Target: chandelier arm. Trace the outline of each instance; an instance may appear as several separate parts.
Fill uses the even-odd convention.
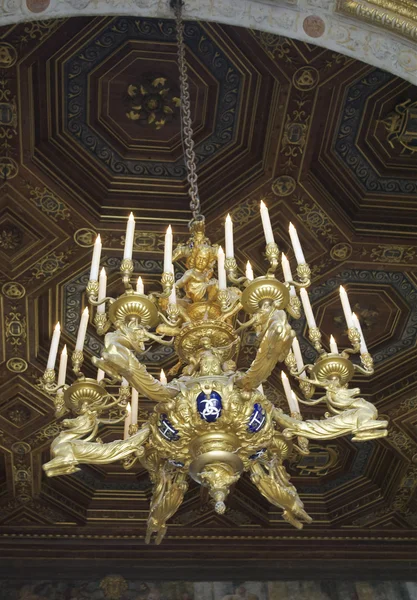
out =
[[[200,212],[200,201],[197,180],[196,163],[190,105],[190,98],[187,67],[185,55],[184,34],[184,23],[182,19],[182,0],[176,0],[170,4],[174,10],[176,21],[177,40],[178,52],[178,62],[180,78],[180,84],[181,102],[180,106],[181,122],[181,128],[183,135],[185,162],[187,170],[187,178],[189,185],[190,207],[193,217],[192,221],[205,219]]]

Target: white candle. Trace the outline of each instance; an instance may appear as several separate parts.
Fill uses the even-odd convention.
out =
[[[368,353],[368,349],[366,344],[360,322],[356,314],[352,312],[352,317],[353,325],[359,332],[361,337],[360,342],[360,353],[362,354],[366,354]]]
[[[97,382],[99,382],[104,379],[105,375],[105,371],[99,368],[97,372]]]
[[[348,328],[352,328],[353,327],[352,312],[347,292],[346,291],[343,286],[340,286],[340,297],[345,318]]]
[[[223,250],[221,246],[220,246],[218,250],[218,280],[219,290],[225,290],[227,286],[226,281],[225,259],[225,255]]]
[[[132,425],[136,425],[138,420],[138,391],[134,388],[132,386],[131,403],[131,423]]]
[[[163,369],[161,369],[160,376],[160,381],[162,385],[167,385],[167,378]]]
[[[314,316],[312,310],[308,294],[305,288],[301,288],[300,293],[300,295],[302,303],[306,317],[309,328],[315,328],[316,324]]]
[[[295,256],[298,264],[305,264],[305,258],[301,246],[296,228],[295,228],[291,222],[289,225],[289,232]]]
[[[262,222],[266,243],[274,243],[274,238],[271,224],[268,209],[263,201],[261,199],[260,206],[260,211]]]
[[[293,278],[291,269],[290,264],[285,254],[282,254],[281,259],[281,263],[284,276],[284,281],[289,282],[293,281]],[[290,295],[295,297],[296,293],[295,287],[291,285],[290,288]]]
[[[126,378],[124,377],[122,377],[122,379],[121,386],[124,387],[128,387],[129,385],[129,384]]]
[[[233,223],[229,213],[225,221],[225,242],[226,258],[233,258],[234,256],[233,230]]]
[[[245,275],[246,273],[246,279],[249,281],[253,281],[254,277],[254,274],[250,261],[247,261]]]
[[[94,246],[91,266],[89,279],[92,281],[98,281],[98,276],[102,246],[100,233],[98,234],[95,241]]]
[[[304,364],[302,355],[301,350],[298,339],[295,337],[293,340],[292,347],[294,354],[296,362],[298,372],[300,372],[300,377],[302,378],[306,378],[306,374],[304,368]]]
[[[83,350],[86,333],[89,319],[89,310],[87,306],[83,312],[81,318],[78,331],[75,349],[77,351],[81,351]]]
[[[263,396],[264,394],[264,392],[262,383],[260,384],[259,385],[257,389]]]
[[[135,222],[132,211],[128,219],[126,231],[123,259],[132,259],[133,248],[135,228]]]
[[[105,298],[106,297],[107,279],[105,268],[103,267],[101,270],[99,279],[99,283],[98,300],[99,302]],[[101,314],[105,313],[105,304],[103,301],[103,303],[97,306],[97,314]]]
[[[52,338],[51,343],[47,364],[47,369],[54,369],[55,367],[56,360],[58,349],[61,332],[60,325],[58,321],[55,327]]]
[[[339,354],[339,352],[337,344],[332,334],[330,337],[330,352],[334,354]]]
[[[300,414],[299,404],[298,403],[298,399],[294,391],[291,391],[291,404],[289,401],[290,411],[291,413],[295,413]]]
[[[291,409],[292,398],[291,395],[292,390],[287,376],[286,375],[284,371],[281,371],[281,378],[283,386],[287,401]]]
[[[139,294],[143,295],[144,293],[144,284],[142,279],[141,276],[139,276],[137,281],[136,292]]]
[[[124,425],[124,438],[125,440],[129,438],[129,429],[131,422],[131,417],[132,419],[131,412],[131,407],[130,403],[128,403],[126,408],[127,414],[125,418]]]
[[[65,344],[64,347],[61,353],[60,360],[58,376],[58,386],[60,386],[65,385],[66,377],[67,366],[68,356],[67,351],[67,347]]]
[[[169,225],[166,232],[165,236],[164,255],[164,273],[170,273],[172,268],[172,257],[173,237],[171,225]]]

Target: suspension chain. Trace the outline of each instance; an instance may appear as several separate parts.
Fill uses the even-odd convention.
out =
[[[190,208],[193,216],[193,220],[198,220],[202,219],[200,212],[200,202],[197,182],[196,161],[194,148],[193,133],[190,106],[190,99],[184,41],[184,24],[182,18],[182,0],[173,0],[171,4],[175,13],[178,50],[178,60],[180,77],[181,113],[181,125],[184,137],[184,142],[185,162],[187,170],[187,179],[189,184]]]

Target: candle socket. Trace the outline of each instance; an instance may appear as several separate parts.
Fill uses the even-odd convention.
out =
[[[312,342],[314,347],[319,353],[323,353],[325,351],[324,350],[321,343],[321,338],[322,338],[320,330],[317,326],[313,328],[309,328],[309,338],[311,342]]]
[[[172,324],[177,324],[180,313],[179,308],[177,304],[169,303],[166,310],[168,319]]]
[[[287,307],[287,311],[293,318],[297,319],[301,318],[301,302],[297,295],[291,296],[290,294],[290,298],[289,303]]]
[[[285,363],[289,370],[290,370],[291,374],[297,373],[297,365],[294,353],[290,351],[285,359]]]
[[[125,386],[121,385],[119,389],[119,399],[120,403],[122,406],[126,406],[131,396],[130,388],[129,386]]]
[[[356,327],[353,327],[348,329],[348,337],[350,342],[351,342],[353,349],[354,352],[357,353],[360,351],[360,343],[361,337],[360,333]]]
[[[297,267],[297,274],[303,286],[303,287],[307,287],[310,285],[311,281],[311,270],[308,264],[306,263],[302,263],[304,264],[298,264]]]
[[[133,260],[128,258],[124,258],[121,263],[120,268],[120,274],[121,272],[123,282],[125,286],[125,289],[131,289],[131,286],[130,281],[134,268]]]
[[[89,281],[86,288],[86,292],[89,299],[90,300],[97,300],[98,296],[99,288],[99,282],[96,280],[89,280]]]
[[[108,330],[111,324],[111,320],[108,320],[107,315],[104,313],[96,313],[94,317],[94,323],[98,335],[104,335]]]
[[[129,427],[129,431],[128,429],[129,436],[135,435],[138,431],[139,427],[137,423],[135,424],[130,424]]]
[[[55,408],[55,416],[58,418],[62,416],[66,411],[66,409],[64,399],[64,392],[61,388],[56,394],[53,400]]]
[[[80,375],[80,370],[83,363],[84,359],[83,351],[77,350],[75,350],[72,354],[71,360],[72,360],[73,371],[77,376]]]
[[[365,353],[360,355],[361,361],[364,368],[367,372],[367,373],[372,374],[374,373],[374,364],[373,359],[370,353]]]
[[[227,275],[228,280],[233,283],[238,284],[245,280],[247,278],[243,277],[240,277],[242,278],[237,277],[237,273],[238,269],[236,259],[233,257],[226,257],[225,260],[225,267]]]
[[[222,311],[226,311],[230,304],[230,295],[228,290],[227,289],[225,290],[219,290],[217,297],[218,301],[219,301]]]
[[[268,270],[268,274],[271,274],[275,272],[278,266],[279,260],[279,256],[280,254],[278,246],[275,242],[271,242],[266,245],[266,249],[265,253],[268,260],[270,264],[270,268]]]
[[[57,389],[55,382],[55,369],[45,369],[43,376],[39,380],[39,384],[42,389],[49,394],[55,393]]]
[[[309,399],[313,396],[315,391],[315,387],[306,379],[300,379],[299,382],[299,387],[303,394],[305,398]]]
[[[167,298],[170,296],[174,282],[174,274],[171,272],[163,272],[162,275],[161,279],[161,283],[163,288],[163,293],[159,296],[162,298]]]

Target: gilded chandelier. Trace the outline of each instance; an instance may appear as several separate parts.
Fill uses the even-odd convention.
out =
[[[87,292],[90,305],[97,308],[93,319],[98,335],[105,335],[101,358],[91,359],[98,368],[97,380],[82,374],[84,340],[91,312],[87,306],[82,315],[71,365],[77,377],[73,384],[66,385],[67,349],[62,350],[57,383],[54,372],[60,337],[59,323],[55,329],[42,386],[52,395],[58,416],[70,410],[77,417],[63,420],[64,429],[51,444],[52,460],[43,466],[47,476],[74,474],[80,464],[105,464],[121,460],[127,470],[138,462],[148,470],[153,486],[146,542],[155,534],[159,544],[166,532],[166,521],[178,510],[187,489],[189,477],[208,489],[217,513],[224,513],[230,487],[246,471],[263,496],[283,510],[283,518],[299,529],[311,520],[285,470],[284,461],[294,452],[307,455],[309,439],[327,440],[352,433],[356,442],[387,436],[387,421],[379,420],[376,408],[359,396],[360,389],[348,387],[355,371],[372,375],[373,367],[357,317],[352,313],[346,291],[341,287],[341,299],[351,347],[340,352],[332,337],[329,352],[324,349],[308,297],[310,275],[295,228],[290,224],[289,233],[297,263],[297,278],[293,278],[288,259],[280,253],[275,242],[267,207],[261,202],[261,218],[266,241],[266,258],[269,264],[263,276],[255,277],[249,262],[244,276],[239,276],[233,248],[233,223],[228,215],[225,224],[225,252],[206,237],[204,219],[200,213],[180,3],[174,2],[177,26],[181,88],[181,110],[192,214],[189,242],[174,249],[171,227],[166,231],[161,293],[146,293],[140,277],[134,290],[131,283],[134,269],[132,258],[135,223],[132,213],[128,220],[121,271],[125,292],[116,299],[106,297],[106,272],[99,270],[101,247],[100,235],[96,238]],[[140,361],[148,342],[174,347],[178,361],[166,377],[154,378]],[[295,394],[284,371],[280,374],[289,407],[288,415],[266,398],[262,386],[278,363],[285,363],[292,378],[298,383],[303,400]],[[318,353],[314,364],[304,365],[299,343],[288,319],[300,319],[302,306],[307,320],[310,339]],[[256,356],[249,368],[241,371],[236,364],[243,331],[254,330],[258,343]],[[124,439],[104,444],[96,438],[100,425],[124,422]],[[324,402],[328,412],[322,420],[302,420],[299,402],[310,406]],[[137,428],[139,395],[156,403],[147,423]],[[173,264],[183,260],[187,270],[175,280]],[[360,354],[361,366],[350,359],[353,353]],[[281,263],[283,282],[275,275]]]

